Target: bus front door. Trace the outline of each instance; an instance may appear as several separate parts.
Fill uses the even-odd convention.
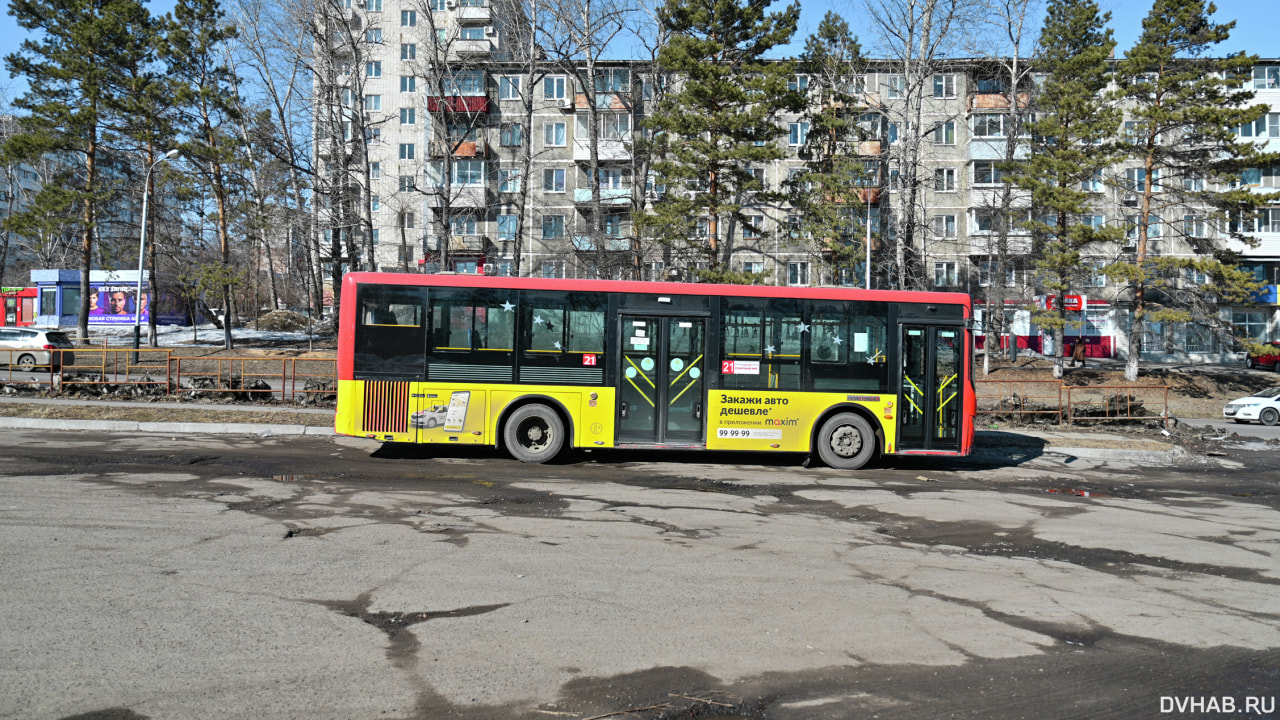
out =
[[[621,444],[698,444],[703,441],[704,413],[704,374],[706,343],[706,318],[623,315],[621,319],[621,366],[618,370],[618,393],[617,442]]]
[[[905,450],[959,451],[962,400],[964,349],[964,328],[956,326],[901,325],[901,381],[898,420],[898,449]]]

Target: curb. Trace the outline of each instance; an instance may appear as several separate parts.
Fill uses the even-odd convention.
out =
[[[286,435],[331,436],[335,433],[332,427],[295,425],[283,425],[252,423],[177,423],[126,421],[82,420],[71,421],[34,418],[0,417],[0,429],[29,429],[71,431],[91,431],[149,433],[216,434],[231,434],[265,436]]]

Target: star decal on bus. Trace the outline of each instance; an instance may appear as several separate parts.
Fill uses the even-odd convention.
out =
[[[501,306],[505,312],[512,312],[515,306],[514,304],[509,301],[505,301]]]
[[[809,330],[809,325],[802,322],[800,322],[797,327],[799,332],[803,333]]]
[[[838,336],[834,336],[833,339],[834,344],[838,345],[842,344],[843,340]]]
[[[539,316],[535,315],[533,319],[534,324],[543,324],[545,323],[544,319]]]

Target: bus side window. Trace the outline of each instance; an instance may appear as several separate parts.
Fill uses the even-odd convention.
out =
[[[417,380],[425,377],[426,299],[426,288],[371,285],[358,285],[357,298],[360,320],[355,333],[353,368],[356,377]]]

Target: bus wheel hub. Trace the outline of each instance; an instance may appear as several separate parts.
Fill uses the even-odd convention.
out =
[[[857,454],[861,448],[861,435],[854,427],[845,425],[839,428],[832,434],[831,445],[832,449],[838,454],[843,457],[851,457]]]

